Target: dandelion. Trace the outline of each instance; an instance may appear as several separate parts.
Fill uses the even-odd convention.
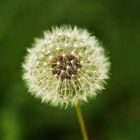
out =
[[[64,26],[59,27],[55,27],[50,31],[44,31],[44,37],[40,39],[36,39],[34,44],[32,48],[28,49],[28,53],[25,59],[23,66],[24,71],[23,78],[25,80],[30,92],[36,97],[40,97],[43,102],[49,103],[54,106],[78,106],[79,102],[87,102],[89,98],[95,97],[98,92],[104,89],[104,86],[108,78],[108,73],[110,64],[104,50],[102,46],[96,38],[95,36],[91,36],[89,32],[84,29],[80,29],[76,27]]]

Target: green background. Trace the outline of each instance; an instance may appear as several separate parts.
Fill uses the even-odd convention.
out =
[[[65,24],[77,25],[81,27],[86,28],[92,33],[96,35],[98,39],[102,41],[105,47],[110,53],[110,60],[112,64],[111,69],[111,78],[102,94],[97,95],[96,100],[92,100],[82,106],[83,112],[86,122],[91,140],[140,140],[140,55],[140,0],[58,0],[0,0],[0,140],[81,140],[81,134],[76,114],[74,109],[70,108],[66,110],[52,107],[48,105],[40,103],[40,100],[36,99],[29,94],[22,79],[21,64],[26,53],[26,48],[31,46],[34,40],[34,37],[41,37],[44,30],[50,29],[51,26]]]

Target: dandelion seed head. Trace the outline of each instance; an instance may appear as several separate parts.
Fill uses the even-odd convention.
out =
[[[110,67],[110,63],[107,57],[104,52],[104,49],[96,38],[95,36],[91,36],[89,32],[86,30],[75,27],[73,28],[69,26],[61,26],[60,28],[56,27],[49,31],[45,31],[43,39],[36,39],[34,44],[32,48],[28,49],[28,53],[25,58],[23,65],[24,74],[23,75],[23,79],[25,80],[30,92],[36,97],[41,98],[43,102],[48,102],[55,106],[59,105],[67,107],[68,105],[75,106],[80,101],[86,102],[90,98],[95,97],[97,93],[103,89],[107,79],[109,78],[108,73]]]

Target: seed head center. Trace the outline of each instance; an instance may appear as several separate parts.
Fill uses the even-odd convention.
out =
[[[64,80],[65,79],[69,79],[69,80],[76,76],[78,73],[78,72],[82,65],[81,64],[79,58],[72,54],[68,54],[66,55],[60,55],[54,58],[51,65],[52,73],[52,74],[56,75],[58,79]]]

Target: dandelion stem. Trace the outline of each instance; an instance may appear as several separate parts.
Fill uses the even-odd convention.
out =
[[[83,136],[83,140],[89,140],[88,137],[87,131],[86,128],[83,117],[81,110],[80,103],[77,103],[79,104],[75,107],[77,115],[81,129],[82,134]]]

